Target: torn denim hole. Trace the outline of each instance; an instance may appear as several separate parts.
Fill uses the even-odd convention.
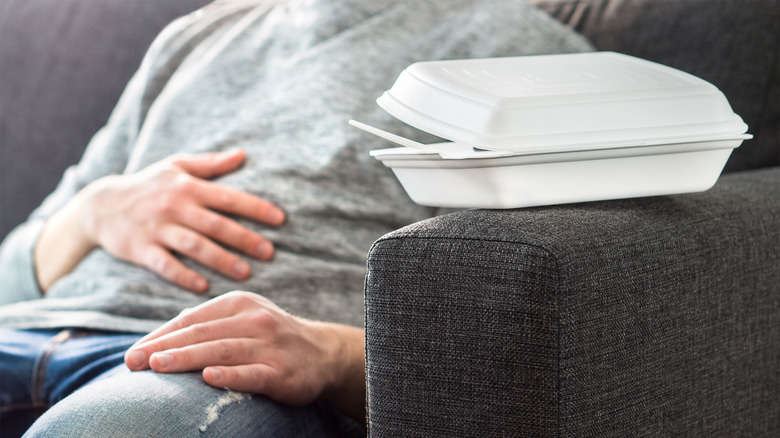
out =
[[[206,418],[203,424],[199,428],[200,432],[205,432],[212,423],[218,419],[222,408],[233,403],[251,399],[249,394],[238,392],[228,389],[226,389],[226,393],[222,396],[213,404],[206,408]]]

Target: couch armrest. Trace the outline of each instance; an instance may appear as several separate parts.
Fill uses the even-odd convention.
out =
[[[369,425],[372,436],[767,436],[780,429],[780,408],[776,399],[780,389],[780,249],[780,168],[727,174],[707,193],[505,211],[464,211],[427,220],[389,234],[376,242],[369,253],[366,286],[366,323]]]

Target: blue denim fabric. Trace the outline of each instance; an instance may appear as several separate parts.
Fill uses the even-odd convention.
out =
[[[48,408],[82,386],[105,375],[110,370],[123,362],[124,351],[141,336],[133,334],[99,333],[79,330],[31,331],[0,329],[0,437],[18,437]]]
[[[1,413],[2,436],[19,436],[36,417],[46,411],[24,435],[32,437],[244,437],[365,437],[365,426],[337,413],[320,401],[305,407],[287,406],[260,395],[241,393],[209,386],[202,381],[200,373],[162,374],[151,372],[130,372],[122,362],[123,353],[140,335],[101,334],[72,331],[59,332],[0,330]]]
[[[158,374],[150,371],[132,372],[123,367],[113,376],[84,387],[50,409],[34,425],[24,437],[161,437],[270,437],[289,438],[358,437],[365,436],[363,426],[336,413],[321,401],[302,408],[284,405],[260,395],[241,393],[209,386],[202,382],[200,373]]]

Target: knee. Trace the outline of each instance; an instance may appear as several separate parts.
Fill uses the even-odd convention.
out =
[[[205,391],[221,391],[203,384],[198,374],[161,375],[150,372],[127,373],[96,382],[80,389],[53,406],[36,421],[25,436],[38,437],[58,436],[64,437],[143,436],[192,436],[196,433],[185,433],[198,428],[197,419],[193,414],[198,393]]]
[[[127,371],[86,386],[59,402],[37,420],[25,436],[34,437],[102,437],[109,436],[166,437],[214,436],[223,437],[252,436],[293,437],[310,436],[346,436],[345,430],[352,430],[354,425],[345,423],[343,417],[336,414],[321,402],[305,407],[294,407],[281,404],[261,395],[247,394],[211,387],[203,382],[199,373],[172,374],[158,374],[150,371],[133,373]]]

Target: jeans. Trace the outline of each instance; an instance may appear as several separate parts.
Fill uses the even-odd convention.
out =
[[[105,375],[110,370],[123,362],[124,351],[141,337],[136,334],[111,334],[72,330],[54,331],[28,331],[0,329],[0,434],[3,438],[20,436],[44,411],[80,387]]]
[[[141,336],[134,334],[100,333],[72,330],[61,331],[24,331],[0,329],[0,428],[2,438],[21,435],[33,437],[244,437],[356,437],[366,435],[363,425],[341,415],[319,401],[305,407],[291,407],[261,396],[212,387],[203,382],[199,373],[158,374],[151,371],[131,372],[123,365],[123,352]]]

